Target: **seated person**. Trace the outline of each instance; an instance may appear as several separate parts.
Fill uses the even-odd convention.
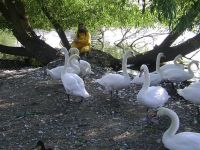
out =
[[[82,54],[86,54],[90,52],[91,50],[91,36],[89,32],[86,27],[85,27],[83,23],[79,23],[78,26],[78,30],[76,36],[71,45],[72,49],[73,47],[79,49],[81,55]]]

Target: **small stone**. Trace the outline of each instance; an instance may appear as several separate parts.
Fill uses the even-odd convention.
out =
[[[40,130],[38,132],[39,134],[43,134],[44,132]]]
[[[156,141],[157,143],[161,143],[161,139],[157,139]]]

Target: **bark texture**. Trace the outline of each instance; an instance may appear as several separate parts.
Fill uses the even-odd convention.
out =
[[[24,47],[19,50],[19,48],[18,47],[18,52],[14,53],[17,55],[26,55],[26,56],[35,58],[43,64],[47,64],[51,61],[57,58],[58,58],[57,51],[43,41],[39,39],[39,38],[33,30],[28,21],[28,17],[25,12],[25,9],[23,3],[19,0],[14,0],[16,1],[11,0],[7,0],[5,1],[0,1],[0,11],[2,12],[2,16],[8,21],[10,29],[12,30],[13,34],[17,39]],[[13,50],[9,50],[8,47],[6,51],[5,47],[0,47],[3,49],[0,49],[1,52],[5,52],[12,53]]]

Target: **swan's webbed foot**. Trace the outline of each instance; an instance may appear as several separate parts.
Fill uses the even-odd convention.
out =
[[[198,105],[196,106],[197,112],[197,116],[196,117],[197,123],[200,123],[200,109]]]
[[[84,98],[82,97],[81,97],[79,102],[77,103],[82,103]]]
[[[116,90],[116,94],[117,98],[119,97],[118,92],[118,90]]]
[[[110,91],[111,101],[113,98],[113,91]]]
[[[70,96],[71,95],[67,94],[67,100],[70,101]]]
[[[114,96],[115,91],[114,90],[112,91],[111,89],[110,94],[111,96],[111,100],[113,100],[115,95]],[[118,94],[118,90],[116,90],[116,98],[119,98]]]

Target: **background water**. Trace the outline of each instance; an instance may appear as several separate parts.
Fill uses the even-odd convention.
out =
[[[115,57],[121,59],[124,52],[128,50],[132,50],[136,52],[134,53],[139,53],[147,51],[153,49],[154,46],[159,44],[165,39],[169,32],[167,29],[161,28],[157,28],[151,29],[153,28],[131,29],[121,29],[111,28],[109,29],[104,29],[100,32],[95,33],[91,33],[92,37],[92,45],[93,47],[101,50],[111,54]],[[55,48],[61,48],[60,39],[56,31],[35,30],[36,34],[41,36],[41,39],[45,41],[48,44]],[[0,43],[5,45],[12,46],[21,46],[21,44],[13,37],[11,33],[1,31],[0,39]],[[190,60],[191,59],[199,61],[200,61],[200,51],[199,49],[185,56],[190,59],[183,58],[186,65]],[[188,31],[186,31],[183,35],[178,38],[174,43],[174,45],[181,43],[181,42],[186,40],[195,36],[195,33]],[[75,37],[75,32],[77,31],[70,30],[66,30],[65,32],[70,43],[71,43],[74,37]],[[196,70],[195,76],[196,75],[198,80],[199,76],[199,73],[196,67],[193,66],[193,70]],[[5,57],[8,55],[2,54],[1,53],[0,58]],[[116,44],[120,42],[121,40],[121,44]],[[132,47],[130,46],[132,43]],[[173,62],[169,62],[167,63],[171,63]],[[99,34],[102,33],[104,34]]]

